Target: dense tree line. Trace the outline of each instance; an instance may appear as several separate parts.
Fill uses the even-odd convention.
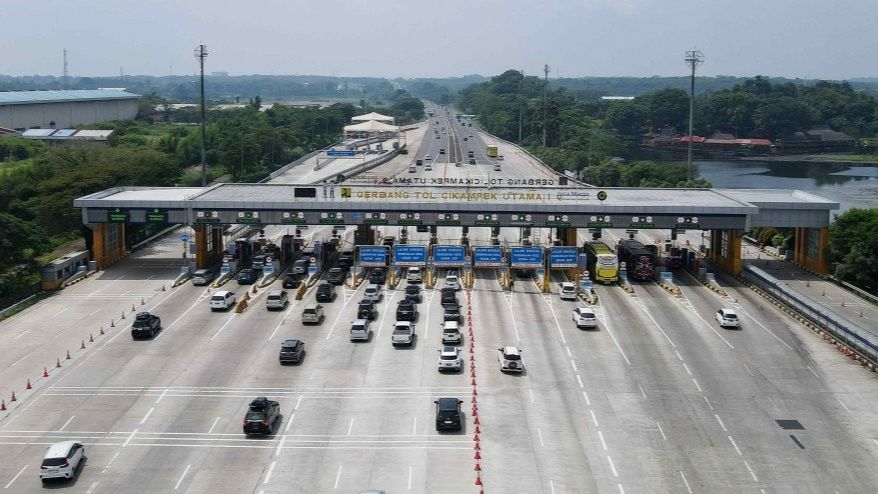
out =
[[[830,228],[830,239],[833,259],[836,263],[835,275],[841,279],[852,283],[874,294],[878,294],[878,208],[864,209],[853,208],[838,216]]]

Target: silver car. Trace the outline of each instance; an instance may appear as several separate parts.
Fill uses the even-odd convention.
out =
[[[463,368],[463,361],[459,354],[459,350],[457,347],[449,346],[444,346],[440,352],[438,363],[438,372],[449,371],[453,371],[460,372]]]

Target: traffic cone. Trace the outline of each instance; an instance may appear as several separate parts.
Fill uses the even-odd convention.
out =
[[[145,302],[143,298],[141,298],[141,302],[140,305],[145,305]]]
[[[841,307],[845,307],[845,302],[843,299],[841,302]]]
[[[476,451],[474,455],[474,459],[479,460],[481,459],[481,456],[479,451]]]
[[[47,378],[49,377],[49,375],[46,367],[44,367],[44,371],[42,375],[42,377]]]
[[[481,447],[480,449],[480,445],[477,441],[474,446],[474,449],[478,451],[480,451]]]
[[[111,323],[110,327],[115,327],[114,321],[112,320],[111,319]]]
[[[126,319],[125,317],[124,310],[121,315],[121,319]]]
[[[806,287],[810,287],[810,281],[808,280],[806,280]]]
[[[864,316],[863,310],[862,309],[859,313],[859,317],[863,318]]]
[[[17,401],[17,399],[14,390],[12,393],[11,400],[9,401],[13,402]]]
[[[71,359],[71,356],[69,350],[67,350],[66,357],[67,360]]]
[[[81,348],[79,349],[86,349],[84,340],[81,340]]]
[[[136,312],[134,311],[136,310],[134,304],[132,304],[131,309],[132,312]]]
[[[479,462],[476,462],[476,464],[474,468],[475,471],[481,471],[481,468]]]
[[[255,284],[252,288],[252,293],[257,293],[257,288]]]
[[[474,397],[476,395],[478,395],[477,391],[474,387],[473,392]]]
[[[29,379],[27,379],[26,385],[26,389],[28,390],[32,389],[32,387],[31,383]]]
[[[822,291],[822,296],[826,297],[824,296],[826,296],[825,290]]]
[[[473,378],[471,384],[473,386],[477,385],[476,384],[475,378]]]
[[[101,325],[99,332],[100,335],[104,335],[105,333],[103,328]]]
[[[476,416],[474,420],[474,424],[479,425],[480,425],[480,422],[478,416]]]
[[[472,415],[477,419],[478,417],[478,408],[476,407],[474,407],[472,411]]]
[[[165,285],[162,285],[162,291],[166,291],[166,289]]]
[[[6,411],[7,409],[4,400],[0,400],[0,411]]]
[[[93,336],[90,332],[90,335],[89,342],[92,343],[94,342]]]
[[[476,432],[476,434],[474,434],[474,436],[473,440],[477,443],[479,442],[479,436]]]
[[[480,433],[480,428],[481,427],[477,426],[475,428],[475,433]]]
[[[471,404],[472,402],[474,409],[476,406],[477,400],[476,396],[472,396],[471,400]]]
[[[54,367],[59,368],[61,367],[60,359],[58,358],[56,358],[56,366]]]

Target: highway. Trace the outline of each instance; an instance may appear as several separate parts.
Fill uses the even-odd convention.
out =
[[[599,328],[586,331],[574,327],[570,311],[580,304],[540,292],[531,278],[516,278],[513,290],[501,288],[496,270],[478,270],[469,296],[462,290],[457,298],[472,316],[460,348],[467,364],[464,373],[437,373],[442,314],[438,290],[424,290],[413,348],[394,348],[390,342],[395,309],[408,282],[384,291],[370,342],[349,342],[348,331],[365,287],[339,287],[320,325],[301,325],[302,307],[314,302],[314,289],[278,313],[264,309],[266,288],[258,290],[245,312],[209,312],[207,287],[170,287],[181,265],[179,235],[172,236],[0,323],[0,391],[8,407],[11,390],[20,395],[8,412],[0,412],[0,488],[9,492],[41,492],[38,469],[46,445],[71,438],[85,442],[87,461],[71,488],[74,492],[357,492],[371,488],[393,493],[528,492],[552,494],[594,492],[870,492],[878,482],[878,385],[874,376],[749,290],[724,277],[727,297],[713,292],[682,271],[675,276],[682,293],[677,297],[653,283],[635,284],[633,294],[617,286],[597,286]],[[535,162],[505,149],[500,173],[490,164],[454,166],[454,157],[466,154],[470,134],[442,113],[409,136],[410,152],[366,173],[378,178],[495,176],[549,178]],[[282,418],[266,438],[246,438],[241,423],[250,400],[263,395],[280,403]],[[459,397],[466,421],[462,432],[436,432],[433,399]],[[132,307],[160,315],[165,329],[153,340],[131,341]],[[520,375],[500,373],[496,349],[504,344],[521,347],[525,369]],[[279,344],[290,337],[306,342],[306,356],[300,365],[278,365]],[[733,305],[743,320],[741,330],[721,329],[712,317],[716,309]],[[411,162],[431,154],[434,170],[407,173]],[[470,244],[489,244],[489,228],[470,228]],[[460,228],[440,227],[440,243],[458,243]],[[519,228],[502,228],[501,244],[520,243]],[[311,239],[328,238],[330,227],[312,227],[305,232]],[[432,132],[436,120],[464,141]],[[548,230],[534,229],[534,244],[547,245]],[[408,230],[411,243],[427,243],[429,234]],[[605,240],[612,244],[624,231],[606,231]],[[800,428],[784,429],[776,421],[798,421]],[[267,227],[269,237],[285,233],[285,227]],[[640,234],[645,243],[661,238],[661,234]],[[479,162],[485,143],[474,137]],[[241,295],[245,289],[232,282],[225,286]],[[381,232],[399,238],[399,226]],[[562,275],[553,272],[553,293]],[[35,389],[24,390],[28,378]]]

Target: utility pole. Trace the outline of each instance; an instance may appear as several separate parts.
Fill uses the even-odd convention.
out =
[[[200,125],[200,146],[201,160],[202,182],[203,187],[207,185],[207,170],[206,161],[205,138],[205,113],[206,115],[205,104],[204,77],[204,63],[205,59],[208,55],[206,45],[202,44],[195,49],[195,56],[199,59],[200,69],[200,114],[201,118]]]
[[[543,137],[543,147],[547,147],[547,116],[548,94],[548,79],[549,67],[546,63],[544,66],[544,114]]]
[[[518,144],[521,145],[522,143],[523,113],[524,101],[525,74],[522,68],[521,73],[522,79],[519,90],[519,112],[518,135]]]
[[[62,79],[63,89],[69,89],[69,76],[68,63],[67,52],[66,47],[63,51],[63,66]]]
[[[694,180],[693,173],[693,138],[694,116],[695,86],[695,75],[696,67],[703,63],[704,57],[700,51],[694,50],[686,51],[685,62],[691,67],[690,88],[689,123],[689,134],[687,157],[687,180],[691,181]]]

